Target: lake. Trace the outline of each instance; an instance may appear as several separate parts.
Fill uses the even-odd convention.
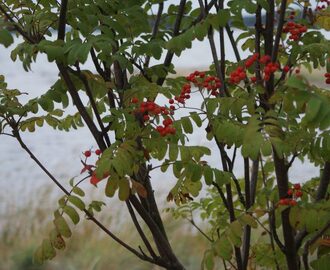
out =
[[[46,125],[44,128],[38,129],[36,133],[24,133],[22,137],[25,142],[50,171],[67,187],[70,178],[79,174],[81,167],[80,159],[83,151],[95,146],[93,139],[86,128],[75,130],[69,133],[56,131]],[[38,192],[42,186],[51,183],[45,174],[41,171],[21,148],[15,140],[6,136],[0,136],[0,143],[0,214],[10,206],[24,205],[30,197],[38,197]],[[48,63],[47,58],[41,55],[38,56],[37,63],[32,64],[32,72],[26,73],[19,62],[12,62],[9,55],[9,51],[0,46],[0,74],[5,75],[9,88],[17,88],[24,92],[28,92],[30,97],[38,96],[48,89],[57,80],[58,72],[54,63]],[[180,71],[185,70],[205,69],[213,61],[206,41],[193,43],[193,49],[183,52],[180,57],[174,57],[174,63]],[[159,172],[153,172],[152,181],[161,202],[165,202],[167,193],[176,181],[170,173],[164,175]],[[302,182],[318,175],[319,170],[307,162],[303,163],[297,162],[291,171],[289,179],[293,182]],[[216,151],[213,144],[204,139],[200,132],[205,132],[202,127],[190,137],[190,143],[208,146],[214,151]],[[243,170],[243,160],[239,156],[235,171],[238,177],[242,176]],[[216,153],[216,159],[206,159],[211,165],[221,167]],[[233,60],[234,56],[227,39],[228,49],[227,59]],[[192,104],[198,104],[198,99],[192,98]],[[60,194],[58,190],[54,185],[54,194]],[[243,60],[248,55],[245,51],[242,55]],[[91,66],[91,62],[87,62],[86,67]]]

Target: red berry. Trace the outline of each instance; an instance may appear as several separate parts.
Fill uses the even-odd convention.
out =
[[[298,204],[297,203],[295,200],[290,200],[289,202],[290,206],[294,206]]]
[[[279,204],[282,205],[286,205],[286,199],[280,199]]]
[[[291,189],[289,189],[287,193],[290,197],[293,193],[293,190]]]
[[[251,77],[251,82],[254,83],[258,80],[257,79],[256,77]]]
[[[295,72],[297,74],[301,73],[300,72],[300,69],[296,69]]]
[[[143,118],[144,121],[148,121],[150,119],[149,115],[144,115]]]
[[[169,102],[170,104],[174,104],[174,100],[172,99],[170,99]]]
[[[297,190],[299,191],[296,191],[295,195],[297,198],[302,197],[303,193],[301,190]]]
[[[327,78],[325,82],[327,83],[325,84],[330,84],[330,78]]]
[[[90,157],[91,156],[91,152],[92,151],[88,150],[84,152],[84,156],[86,157]]]
[[[135,103],[135,104],[139,102],[139,99],[137,97],[133,97],[131,100],[131,103]]]
[[[102,151],[100,149],[96,149],[98,150],[95,150],[95,154],[97,155],[101,155]]]
[[[289,66],[285,66],[284,65],[283,70],[285,73],[289,72],[290,68]]]
[[[295,185],[294,183],[294,189],[296,190],[300,190],[301,188],[301,187],[300,183],[296,183]]]
[[[161,113],[161,108],[160,107],[156,107],[153,111],[154,114],[157,115]]]

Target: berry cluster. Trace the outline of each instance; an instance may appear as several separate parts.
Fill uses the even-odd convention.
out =
[[[163,125],[165,126],[157,126],[156,129],[159,133],[163,137],[169,134],[173,134],[173,136],[176,132],[176,129],[172,126],[173,122],[171,118],[167,118],[163,120]]]
[[[280,67],[278,63],[274,63],[270,62],[266,64],[264,68],[264,80],[267,81],[270,79],[271,74],[275,73],[279,68]]]
[[[206,90],[210,92],[211,95],[216,96],[219,94],[218,90],[221,86],[221,82],[220,79],[215,76],[210,75],[206,75],[205,72],[203,72],[195,71],[186,77],[187,82],[193,83],[193,84],[201,89],[205,88]],[[190,89],[190,84],[188,84],[189,86],[189,91]],[[185,84],[183,88],[184,88],[186,84]]]
[[[178,102],[178,103],[185,104],[185,101],[188,99],[190,99],[191,87],[190,83],[187,83],[182,86],[180,95],[174,97],[174,100]],[[169,99],[169,103],[171,104],[175,103],[170,100]]]
[[[246,77],[246,73],[243,67],[237,67],[235,70],[230,73],[230,77],[229,82],[233,84],[237,84],[244,80]]]
[[[301,24],[291,21],[287,23],[286,24],[283,28],[283,32],[286,33],[290,33],[289,39],[295,41],[299,40],[301,37],[303,33],[307,32],[307,27]]]
[[[295,206],[297,203],[297,199],[302,197],[303,193],[301,189],[301,185],[298,183],[296,184],[294,184],[293,187],[288,189],[287,194],[287,196],[289,197],[280,199],[279,204],[280,205],[284,205]]]
[[[169,111],[165,106],[161,106],[157,105],[154,101],[144,101],[140,103],[139,108],[135,111],[143,114],[143,121],[146,122],[150,121],[150,118],[156,116],[162,115],[165,119],[163,122],[164,126],[157,126],[156,129],[159,133],[161,136],[165,136],[169,134],[175,134],[176,131],[175,128],[172,126],[173,120],[166,116],[170,114],[173,115],[175,107],[171,104],[170,109]],[[139,99],[137,97],[133,97],[131,100],[132,105],[133,104],[137,104],[139,103]],[[173,100],[172,104],[175,102]]]
[[[328,72],[324,74],[325,78],[326,78],[325,82],[326,84],[330,84],[330,73]]]
[[[91,177],[90,179],[90,183],[96,186],[97,184],[97,183],[106,178],[110,175],[108,174],[104,174],[102,178],[100,180],[96,175],[96,174],[94,170],[95,169],[95,165],[87,164],[86,162],[89,157],[91,157],[92,153],[95,153],[98,157],[99,156],[103,153],[102,152],[100,149],[97,149],[93,152],[91,150],[87,150],[83,152],[83,154],[85,157],[86,158],[85,161],[82,161],[83,166],[84,166],[80,173],[82,174],[83,173],[87,171]]]
[[[259,58],[259,54],[257,53],[254,54],[249,58],[245,61],[245,67],[248,68],[252,66],[258,59]]]
[[[83,155],[87,158],[91,156],[92,155],[92,151],[91,150],[88,150],[84,151]],[[101,156],[102,151],[99,149],[98,149],[94,151],[95,154],[99,156],[100,154]]]
[[[259,58],[259,55],[260,54],[256,53],[246,60],[244,64],[246,68],[250,68],[254,63],[258,61],[262,66],[263,64],[262,71],[263,69],[264,80],[267,81],[269,80],[271,75],[280,69],[280,65],[277,63],[273,63],[271,62],[271,58],[269,55],[265,55]],[[230,75],[229,82],[233,84],[237,84],[246,79],[247,75],[245,69],[242,67],[237,67],[234,71],[230,73]],[[250,79],[252,83],[256,83],[257,79],[256,77],[251,77]],[[291,69],[288,67],[284,67],[285,72],[287,72]]]

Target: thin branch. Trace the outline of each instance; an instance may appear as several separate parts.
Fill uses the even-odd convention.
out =
[[[250,248],[251,232],[251,226],[245,226],[244,229],[243,237],[242,254],[242,259],[243,269],[247,268],[249,253]],[[244,173],[245,193],[245,209],[247,210],[251,207],[250,192],[250,173],[249,162],[249,158],[244,158]]]
[[[105,72],[101,67],[99,62],[98,61],[94,48],[91,48],[90,53],[92,60],[97,71],[103,78],[105,81],[106,79]]]
[[[158,10],[155,22],[153,28],[152,35],[150,40],[151,40],[155,39],[158,33],[160,23],[162,14],[163,14],[164,3],[162,1],[160,4],[159,2]],[[144,67],[145,68],[149,66],[150,60],[150,56],[148,55],[145,60]]]
[[[133,209],[129,201],[126,201],[126,204],[129,211],[130,215],[137,230],[140,235],[141,238],[144,243],[150,254],[153,258],[158,258],[158,257],[154,251],[149,241],[143,231],[137,219]]]
[[[287,172],[289,169],[292,165],[296,158],[297,156],[298,158],[299,153],[295,153],[292,157],[288,163],[286,167],[287,167]]]
[[[184,13],[185,6],[186,4],[186,0],[180,0],[180,2],[177,15],[174,26],[172,38],[178,36],[180,32],[181,23]],[[163,64],[165,68],[168,68],[170,65],[172,61],[174,54],[175,53],[169,50],[167,53]],[[158,85],[162,85],[164,83],[165,79],[165,77],[157,79],[157,83]]]
[[[0,5],[0,11],[13,25],[16,31],[21,34],[24,38],[32,44],[35,44],[35,42],[22,28],[18,26],[14,19],[8,14],[4,8]]]
[[[204,232],[203,232],[199,226],[197,226],[193,219],[189,219],[187,218],[188,221],[202,234],[208,241],[212,243],[214,241]]]
[[[102,120],[99,112],[94,98],[90,86],[86,77],[81,71],[78,64],[75,66],[77,67],[77,71],[75,71],[69,67],[68,68],[70,72],[71,72],[79,78],[83,83],[85,87],[86,92],[93,110],[96,117],[98,123],[101,129],[103,135],[107,143],[108,148],[111,144],[110,139],[108,135],[105,127]]]
[[[167,240],[156,223],[151,217],[150,215],[138,200],[136,196],[131,194],[129,197],[129,200],[132,204],[136,210],[145,222],[156,240],[155,242],[156,242],[158,249],[161,255],[168,259],[171,263],[177,265],[175,266],[180,266],[180,262],[177,259],[173,253],[171,248]]]
[[[103,151],[107,148],[103,140],[103,136],[98,130],[95,124],[92,119],[87,112],[85,107],[80,98],[77,90],[74,84],[71,79],[67,69],[62,63],[57,63],[57,66],[68,88],[68,90],[73,100],[74,104],[90,130],[93,136],[98,144],[99,148]],[[61,6],[60,15],[58,27],[58,35],[57,40],[64,40],[65,35],[66,23],[66,16],[68,0],[61,0]]]
[[[224,79],[223,75],[222,75],[220,63],[219,64],[217,52],[214,39],[213,31],[212,27],[210,27],[208,33],[208,38],[212,55],[214,64],[215,65],[216,73],[221,82],[220,91],[220,96],[222,97],[226,96],[230,97],[230,94],[227,88],[225,88]]]
[[[63,64],[59,63],[57,63],[58,68],[62,76],[62,77],[66,84],[75,106],[76,106],[80,114],[84,120],[92,134],[98,145],[101,150],[104,151],[107,147],[103,139],[103,135],[102,134],[97,128],[95,124],[90,116],[81,100],[77,90],[74,84],[71,79],[67,69]]]
[[[66,18],[67,10],[68,0],[62,0],[61,3],[60,13],[58,27],[58,34],[57,39],[60,40],[64,40],[65,36],[66,26]]]
[[[259,169],[259,158],[261,157],[258,157],[256,161],[255,159],[252,163],[251,181],[250,182],[250,204],[253,205],[255,201],[257,186],[258,175]]]
[[[318,201],[322,200],[326,196],[330,180],[330,162],[328,161],[326,161],[324,167],[323,172],[321,177],[319,186],[317,192],[316,197],[316,201]]]
[[[217,183],[213,181],[212,183],[214,187],[215,186],[223,202],[225,207],[228,210],[229,209],[226,197],[225,197],[224,193],[221,188]]]
[[[271,231],[271,234],[277,245],[284,254],[286,253],[286,246],[281,242],[277,233],[276,228],[275,214],[274,209],[270,209],[269,216],[269,223]]]
[[[283,27],[285,19],[285,15],[287,3],[287,0],[282,0],[281,3],[280,10],[279,21],[277,26],[277,30],[274,43],[272,54],[272,62],[275,63],[277,59],[278,52],[281,36],[283,31]]]

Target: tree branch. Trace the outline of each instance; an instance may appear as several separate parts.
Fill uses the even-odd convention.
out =
[[[167,240],[164,236],[155,222],[141,204],[138,200],[135,195],[130,195],[129,200],[132,204],[136,210],[145,222],[153,235],[159,251],[162,256],[165,256],[165,259],[168,259],[169,263],[174,267],[169,269],[184,269],[183,267],[174,255],[170,246]]]
[[[277,58],[280,41],[283,29],[283,24],[284,26],[286,8],[287,4],[287,0],[282,0],[281,3],[280,10],[279,21],[277,26],[277,30],[275,38],[274,45],[272,53],[272,61],[273,63],[276,62]]]
[[[133,209],[129,201],[126,201],[126,204],[129,211],[130,215],[137,230],[140,235],[141,238],[144,243],[150,254],[153,258],[159,258],[154,251],[149,241],[143,231],[140,225],[139,224]]]
[[[70,72],[71,72],[79,78],[83,83],[85,87],[86,92],[93,110],[96,117],[98,123],[101,129],[103,135],[107,144],[107,146],[108,148],[111,144],[110,139],[107,133],[107,131],[103,123],[99,112],[97,106],[87,79],[85,76],[81,71],[78,64],[75,66],[77,67],[77,71],[75,71],[69,67],[68,68]]]
[[[158,6],[158,10],[155,22],[153,28],[152,35],[150,40],[151,40],[155,39],[158,33],[160,23],[162,14],[163,14],[164,4],[162,1]],[[148,55],[145,60],[144,67],[144,69],[149,66],[150,60],[150,56]]]
[[[115,241],[132,253],[141,259],[158,265],[162,266],[164,265],[160,264],[153,259],[146,256],[140,253],[136,250],[124,242],[116,236],[109,230],[99,221],[88,211],[88,210],[85,209],[81,210],[85,213],[89,220],[93,222],[100,228]],[[46,168],[32,152],[26,145],[23,141],[16,126],[12,126],[13,130],[12,132],[14,137],[15,137],[22,148],[28,153],[31,158],[41,169],[55,184],[57,186],[68,196],[70,196],[70,192],[64,188],[64,187]]]
[[[174,25],[172,38],[177,36],[179,35],[181,23],[183,16],[186,3],[186,0],[180,0],[180,2],[178,12],[175,23]],[[170,51],[168,51],[165,57],[164,63],[163,64],[165,68],[168,68],[170,65],[172,61],[174,54],[174,52]],[[165,79],[165,77],[164,77],[157,79],[157,84],[160,85],[161,85],[164,83]]]

